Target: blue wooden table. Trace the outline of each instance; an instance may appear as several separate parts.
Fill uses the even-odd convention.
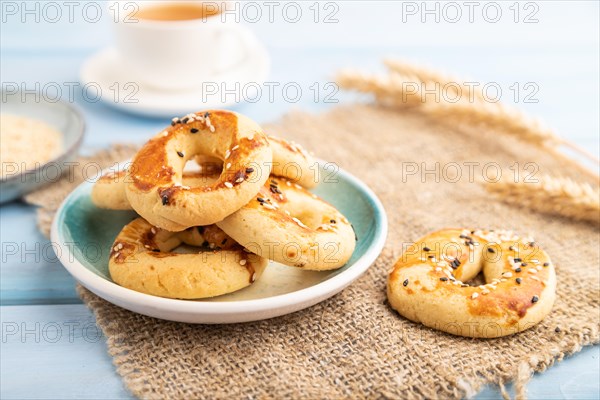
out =
[[[503,17],[493,23],[494,15],[481,13],[484,3],[475,9],[470,22],[467,9],[462,6],[462,19],[454,22],[457,15],[440,3],[427,3],[433,14],[427,14],[420,2],[340,2],[320,3],[318,17],[313,3],[301,3],[302,17],[293,24],[290,16],[275,12],[270,22],[264,5],[262,19],[253,24],[249,11],[237,10],[268,48],[272,59],[272,71],[268,80],[282,84],[295,81],[304,91],[296,103],[286,101],[279,91],[271,102],[265,95],[257,103],[237,105],[235,109],[263,122],[270,121],[293,109],[321,111],[337,104],[314,96],[313,84],[324,86],[338,69],[349,66],[370,71],[381,71],[380,58],[390,55],[418,61],[455,72],[482,84],[491,83],[502,89],[502,101],[512,103],[543,119],[565,137],[597,153],[599,136],[598,62],[599,58],[598,2],[535,2],[533,6],[518,5],[518,17],[512,3],[498,3]],[[117,375],[106,350],[105,339],[95,324],[93,315],[81,303],[74,290],[75,283],[49,250],[49,242],[36,230],[35,209],[15,201],[0,208],[1,263],[0,276],[0,316],[2,324],[0,379],[0,397],[4,399],[37,398],[131,398]],[[71,20],[63,5],[60,20],[40,3],[27,2],[33,14],[24,13],[20,2],[2,1],[1,50],[1,83],[17,83],[29,89],[52,83],[64,87],[78,81],[79,68],[85,59],[111,43],[112,38],[104,2],[96,2],[105,13],[96,22],[87,3],[76,3]],[[530,398],[600,398],[599,346],[593,346],[536,376],[529,385]],[[164,120],[142,118],[120,112],[100,102],[91,103],[79,94],[72,101],[84,113],[88,126],[83,151],[91,151],[117,141],[141,142],[164,125]],[[486,388],[477,398],[498,398],[501,394],[495,388]],[[341,103],[355,99],[352,95],[337,92],[332,99]],[[523,98],[532,91],[522,92],[528,82],[538,89],[528,102]],[[521,89],[517,99],[513,87]],[[91,15],[81,16],[85,7]]]

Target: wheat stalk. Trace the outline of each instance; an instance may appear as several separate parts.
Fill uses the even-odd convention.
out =
[[[349,90],[373,94],[380,104],[390,105],[401,108],[418,106],[421,101],[420,96],[406,91],[407,88],[403,79],[397,76],[381,76],[370,74],[366,74],[355,71],[347,70],[338,73],[336,77],[336,81],[340,87]]]
[[[421,67],[396,60],[389,59],[384,61],[390,73],[387,77],[350,72],[338,74],[338,83],[342,88],[374,94],[378,103],[403,108],[410,106],[426,114],[457,124],[475,124],[489,127],[501,132],[513,135],[521,139],[552,150],[560,158],[570,160],[563,154],[555,151],[557,146],[562,145],[567,147],[600,165],[598,157],[568,141],[557,136],[554,131],[516,109],[507,107],[499,103],[493,103],[486,100],[480,91],[474,90],[468,101],[449,102],[439,96],[442,101],[425,101],[426,97],[418,89],[432,90],[427,85],[436,84],[440,86],[455,83],[451,88],[459,88],[471,94],[471,88],[452,77]],[[575,162],[581,171],[589,175],[598,176]],[[453,89],[455,94],[460,93]]]
[[[589,185],[576,182],[568,178],[557,178],[546,175],[540,178],[535,183],[501,181],[494,183],[486,183],[486,190],[499,196],[507,203],[527,207],[535,211],[548,214],[559,215],[576,220],[591,222],[595,224],[600,224],[600,192]]]
[[[414,64],[395,59],[385,59],[384,63],[391,74],[419,81],[422,84],[427,86],[436,83],[450,91],[457,96],[463,96],[463,94],[457,90],[464,91],[469,94],[468,98],[474,101],[486,101],[481,91],[474,86],[468,85],[466,81],[457,78],[448,74],[444,74],[427,67]]]

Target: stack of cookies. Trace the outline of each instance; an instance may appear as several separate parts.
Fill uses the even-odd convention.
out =
[[[350,258],[354,250],[356,237],[351,224],[336,208],[319,198],[308,190],[319,183],[319,165],[299,145],[265,134],[259,125],[245,116],[229,111],[211,110],[186,115],[182,118],[174,118],[170,126],[149,140],[138,152],[124,171],[104,175],[94,184],[91,201],[100,208],[118,210],[134,209],[140,216],[124,227],[115,240],[110,253],[109,268],[112,279],[120,285],[143,293],[170,298],[194,299],[218,296],[247,287],[260,278],[270,260],[293,267],[309,270],[330,270],[342,267]]]

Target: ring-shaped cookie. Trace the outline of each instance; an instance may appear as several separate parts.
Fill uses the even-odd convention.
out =
[[[522,331],[538,323],[551,311],[555,298],[556,277],[553,265],[547,253],[541,249],[530,238],[521,238],[508,231],[495,231],[444,229],[425,236],[407,248],[390,272],[388,279],[387,292],[390,305],[407,319],[456,335],[487,338],[504,336]],[[486,283],[474,286],[464,283],[477,276],[482,271]]]
[[[280,263],[309,270],[330,270],[342,267],[351,257],[355,247],[356,237],[352,225],[336,208],[300,186],[286,179],[272,176],[258,194],[246,206],[216,224],[244,247],[257,254]]]
[[[122,286],[133,290],[157,296],[184,299],[194,299],[212,297],[233,292],[248,286],[260,277],[268,263],[267,259],[247,252],[225,235],[215,226],[192,228],[182,232],[174,233],[154,227],[142,218],[137,218],[124,227],[115,240],[111,250],[109,261],[109,270],[112,280]],[[218,241],[214,249],[191,254],[175,253],[171,251],[183,243],[195,246]]]
[[[174,119],[172,125],[145,144],[134,157],[128,170],[127,197],[133,209],[153,225],[172,231],[180,231],[192,226],[209,225],[221,220],[237,210],[253,198],[269,176],[272,153],[266,137],[259,126],[251,120],[239,114],[227,111],[208,111],[188,115],[181,119]],[[182,184],[182,174],[186,162],[201,154],[220,159],[225,165],[219,179],[210,186],[192,188]]]

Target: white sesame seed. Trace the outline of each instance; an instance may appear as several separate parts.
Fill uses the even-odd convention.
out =
[[[228,188],[233,188],[233,184],[230,182],[225,182],[224,185]]]
[[[510,272],[505,272],[501,275],[504,277],[505,277],[509,278],[512,277],[513,274]]]
[[[227,150],[225,153],[225,154],[224,158],[227,159],[229,158],[231,154],[230,150]]]
[[[307,226],[298,219],[294,217],[291,219],[295,222],[300,226],[304,228],[308,228]]]
[[[240,183],[244,181],[244,177],[241,177],[237,179],[236,180],[235,182],[237,183]]]
[[[528,269],[529,274],[530,273],[535,274],[538,272],[536,271],[538,270],[532,268]]]
[[[234,151],[238,149],[239,147],[239,145],[234,146],[231,150],[232,151]]]
[[[153,226],[151,229],[151,233],[154,234],[156,234],[157,231],[156,230]]]
[[[490,291],[488,290],[483,289],[481,293],[484,295],[486,295],[490,293]]]
[[[435,271],[439,272],[443,270],[441,269],[443,268],[437,267],[436,266]]]
[[[479,295],[478,293],[473,293],[471,297],[472,299],[476,299]]]
[[[231,163],[227,163],[226,165],[226,169],[229,169],[230,168],[232,164]]]
[[[239,261],[240,265],[244,266],[242,265],[246,265],[247,261],[246,259],[242,259]]]

